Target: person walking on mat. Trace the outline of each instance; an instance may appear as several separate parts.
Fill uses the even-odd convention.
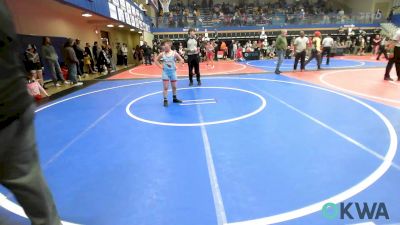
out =
[[[199,86],[201,86],[200,72],[199,65],[200,58],[199,57],[199,52],[198,43],[196,39],[195,30],[191,27],[188,32],[189,36],[187,43],[188,64],[189,70],[189,86],[193,86],[193,68],[195,71],[196,77],[198,85]]]
[[[323,58],[326,53],[327,56],[326,65],[329,65],[330,61],[330,58],[331,50],[334,44],[334,41],[332,37],[328,34],[328,36],[327,37],[323,39],[322,43],[323,49],[321,56],[321,63],[322,65]]]
[[[281,65],[283,62],[288,45],[286,37],[287,35],[287,30],[282,30],[280,35],[277,37],[275,45],[276,51],[278,58],[277,66],[275,72],[275,74],[279,74],[281,73],[280,69]]]
[[[305,62],[306,52],[308,41],[308,39],[305,35],[304,31],[300,31],[300,37],[297,37],[294,42],[295,51],[295,55],[294,72],[295,70],[296,72],[299,59],[300,59],[301,68],[301,72],[303,72],[305,69]]]
[[[397,30],[397,31],[393,38],[393,42],[388,45],[388,48],[390,53],[388,58],[389,58],[388,64],[387,64],[385,73],[384,78],[384,80],[388,81],[392,81],[394,80],[390,77],[390,73],[393,66],[393,64],[395,64],[397,77],[398,77],[398,81],[400,81],[400,30]]]
[[[311,55],[310,57],[305,64],[307,66],[308,63],[315,58],[317,62],[317,67],[319,71],[321,68],[321,33],[318,31],[317,30],[314,34],[314,38],[312,40],[312,46]]]

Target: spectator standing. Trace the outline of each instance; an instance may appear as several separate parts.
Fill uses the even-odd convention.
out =
[[[44,82],[42,69],[42,65],[41,63],[39,54],[38,54],[36,46],[32,45],[34,44],[29,44],[26,50],[25,55],[26,67],[28,72],[32,75],[33,79],[34,79],[40,83],[40,85],[44,86]]]
[[[117,60],[116,65],[118,66],[123,65],[123,57],[121,48],[122,48],[121,44],[119,43],[116,44]]]
[[[226,45],[225,41],[222,41],[221,44],[220,49],[223,53],[223,57],[225,60],[227,55],[228,49]]]
[[[145,65],[152,65],[151,58],[151,49],[147,44],[147,42],[144,42],[141,48],[141,49],[143,52],[144,59],[145,63]]]
[[[238,48],[238,44],[237,41],[233,40],[232,42],[233,42],[232,50],[233,60],[236,60],[237,52]]]
[[[301,71],[302,73],[305,69],[305,62],[307,45],[309,40],[308,39],[305,35],[304,31],[300,31],[300,36],[295,39],[294,44],[295,56],[294,69],[296,72],[297,68],[298,62],[300,59]]]
[[[348,54],[351,54],[353,52],[352,45],[353,47],[353,43],[350,37],[351,36],[348,36],[345,43],[345,47]]]
[[[286,50],[288,46],[287,40],[286,38],[287,34],[287,30],[282,30],[280,35],[277,37],[275,46],[277,55],[278,57],[277,66],[275,72],[275,74],[279,74],[281,73],[280,68],[285,56]]]
[[[91,47],[89,43],[86,43],[85,49],[84,50],[86,53],[90,58],[90,71],[93,72],[95,71],[94,62],[93,57],[94,59],[92,52]],[[83,64],[87,65],[86,62]]]
[[[324,38],[322,43],[323,49],[321,56],[321,64],[323,59],[323,58],[326,53],[327,56],[326,65],[329,65],[330,61],[330,56],[332,48],[334,45],[334,41],[332,37],[328,34],[329,35],[325,38]]]
[[[136,64],[139,65],[141,64],[143,60],[143,56],[141,48],[140,48],[138,44],[134,50],[133,48],[133,56],[134,60],[138,63]]]
[[[59,64],[58,59],[59,58],[53,46],[49,37],[43,37],[43,42],[41,52],[42,50],[42,56],[44,59],[45,64],[47,68],[49,68],[52,78],[53,82],[56,87],[59,87],[58,81],[60,81],[64,84],[68,83],[64,78]]]
[[[73,48],[74,43],[73,39],[68,39],[64,46],[64,61],[68,68],[68,76],[74,86],[79,86],[83,84],[84,83],[78,82],[77,77],[77,68],[79,64],[79,61],[77,57]]]
[[[378,54],[380,47],[380,43],[381,45],[382,40],[379,34],[376,34],[373,40],[372,39],[373,51],[372,53],[374,54]]]
[[[358,48],[357,55],[361,56],[365,55],[366,42],[364,37],[360,35],[359,38],[359,44]]]
[[[98,42],[96,41],[95,41],[92,48],[93,57],[92,58],[94,62],[93,66],[94,65],[96,64],[97,66],[97,59],[99,55],[99,52],[100,50],[98,46]]]
[[[113,59],[113,52],[112,47],[110,44],[106,46],[106,54],[109,60],[108,68],[110,72],[112,72],[116,71],[116,67],[114,62]]]
[[[98,69],[98,70],[100,73],[107,74],[107,68],[110,63],[110,61],[107,55],[107,47],[104,45],[103,44],[100,50],[99,48],[99,54],[97,59]]]
[[[121,48],[123,63],[123,64],[126,68],[128,65],[128,49],[126,44],[124,43],[123,43]]]
[[[83,60],[84,54],[83,56],[84,51],[81,47],[80,44],[80,40],[78,39],[76,39],[74,45],[73,44],[73,49],[78,60],[77,68],[77,72],[79,79],[83,74],[83,67],[84,65]]]

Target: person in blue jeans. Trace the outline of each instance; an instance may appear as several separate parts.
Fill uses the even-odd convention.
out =
[[[77,77],[77,66],[79,65],[79,61],[77,57],[73,48],[74,39],[68,39],[64,46],[64,61],[68,68],[68,76],[74,86],[79,86],[83,84],[82,82],[78,82]]]
[[[176,59],[181,63],[181,67],[184,63],[183,58],[175,51],[171,50],[172,41],[168,39],[162,42],[164,49],[155,59],[155,63],[158,67],[162,69],[163,91],[163,95],[164,99],[163,103],[164,107],[168,106],[167,94],[168,96],[169,83],[171,83],[173,95],[173,103],[182,103],[182,101],[177,98],[177,88]]]
[[[280,68],[282,63],[285,56],[286,51],[288,46],[286,37],[287,35],[287,30],[282,30],[280,35],[277,37],[275,45],[277,57],[278,57],[277,68],[276,66],[275,74],[279,74],[281,73]]]
[[[59,58],[53,46],[49,37],[43,37],[42,47],[41,49],[43,58],[46,66],[45,68],[49,69],[53,82],[56,87],[59,87],[58,81],[61,81],[63,85],[64,84],[69,84],[64,79],[58,60]]]

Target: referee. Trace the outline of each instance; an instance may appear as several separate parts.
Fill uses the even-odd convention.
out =
[[[398,81],[400,81],[400,28],[396,33],[393,38],[394,46],[392,57],[389,57],[389,60],[387,65],[386,70],[384,77],[384,80],[388,81],[392,81],[394,80],[390,77],[390,73],[393,66],[393,64],[395,64],[397,77],[398,77]]]
[[[189,86],[193,86],[193,69],[195,70],[198,86],[201,86],[199,63],[200,60],[199,53],[198,43],[196,39],[195,30],[191,27],[188,32],[189,36],[187,43],[188,64],[189,70],[189,82],[190,80]]]

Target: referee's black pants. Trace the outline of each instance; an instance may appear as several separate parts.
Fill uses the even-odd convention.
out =
[[[189,78],[190,82],[193,82],[193,69],[195,70],[195,74],[196,74],[197,81],[200,81],[200,76],[199,63],[200,59],[198,54],[194,54],[192,55],[188,55],[188,59],[189,73]]]
[[[324,47],[321,55],[321,63],[322,65],[323,58],[326,53],[327,56],[326,65],[329,65],[330,61],[331,47]]]
[[[399,80],[400,78],[400,47],[397,47],[397,45],[394,49],[394,57],[389,59],[388,63],[386,67],[386,70],[384,78],[386,78],[384,79],[390,78],[390,73],[394,63],[396,68],[396,73]]]
[[[383,54],[386,59],[388,59],[387,52],[387,51],[384,45],[380,45],[379,51],[377,56],[377,60],[379,60],[381,55]]]

